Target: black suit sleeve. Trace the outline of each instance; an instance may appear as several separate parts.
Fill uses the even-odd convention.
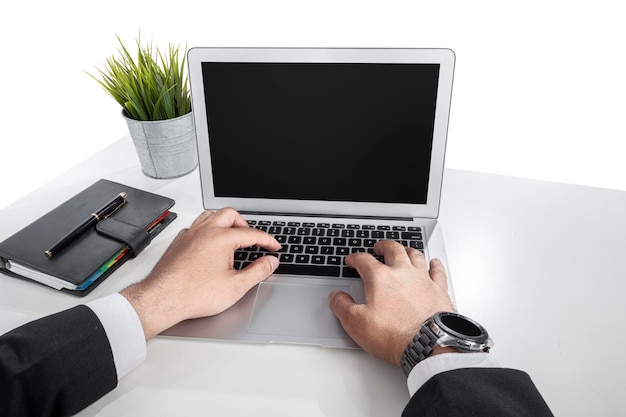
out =
[[[71,309],[28,323],[0,337],[0,416],[65,416],[74,414],[99,399],[117,385],[117,376],[110,344],[101,323],[93,311],[85,306],[78,306]]]
[[[554,416],[528,375],[521,371],[511,369],[491,368],[466,368],[439,373],[427,381],[413,396],[403,412],[403,417],[419,416],[424,417],[436,416],[440,417],[461,416],[510,416],[514,417],[529,416],[535,417]]]

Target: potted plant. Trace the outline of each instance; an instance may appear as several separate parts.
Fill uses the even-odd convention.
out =
[[[137,55],[135,60],[118,36],[119,47],[117,56],[112,56],[107,59],[103,69],[98,69],[100,78],[90,74],[122,107],[122,115],[126,121],[140,161],[144,174],[154,178],[175,178],[191,172],[197,165],[197,153],[190,95],[188,85],[188,76],[185,66],[186,50],[182,50],[182,58],[179,59],[180,47],[170,44],[167,53],[163,53],[157,48],[155,53],[151,43],[141,46],[140,36],[136,39]]]

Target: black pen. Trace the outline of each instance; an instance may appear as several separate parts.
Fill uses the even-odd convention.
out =
[[[125,192],[121,192],[109,203],[95,213],[93,213],[84,221],[66,235],[49,249],[43,253],[49,258],[60,251],[91,227],[99,221],[104,219],[110,216],[126,203],[127,195]]]

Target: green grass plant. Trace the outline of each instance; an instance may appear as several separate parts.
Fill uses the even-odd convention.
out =
[[[188,83],[188,75],[185,70],[186,48],[182,52],[182,59],[179,58],[180,47],[170,44],[166,54],[162,53],[157,46],[155,53],[151,42],[142,47],[140,37],[136,39],[137,53],[136,59],[124,45],[121,39],[117,36],[120,47],[118,54],[107,58],[103,69],[98,69],[100,78],[90,74],[122,107],[126,116],[136,120],[147,121],[153,121],[170,119],[184,115],[191,111],[191,102]]]

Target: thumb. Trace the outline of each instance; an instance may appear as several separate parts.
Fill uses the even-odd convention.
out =
[[[354,313],[354,309],[356,304],[352,296],[343,291],[335,290],[329,293],[328,298],[330,308],[333,313],[339,320],[344,328],[349,327],[349,323],[351,322],[351,317]]]
[[[430,275],[433,282],[441,288],[446,291],[448,291],[447,278],[446,272],[444,267],[442,263],[439,259],[433,259],[430,263]]]
[[[366,347],[361,344],[364,340],[362,333],[364,328],[365,314],[364,305],[356,304],[352,296],[345,292],[336,290],[330,293],[328,297],[330,308],[333,313],[337,318],[345,331],[357,344],[364,348]]]
[[[259,283],[269,277],[277,268],[279,264],[279,261],[277,257],[271,255],[267,255],[257,259],[252,263],[243,269],[239,271],[240,280],[248,286],[248,289]]]

